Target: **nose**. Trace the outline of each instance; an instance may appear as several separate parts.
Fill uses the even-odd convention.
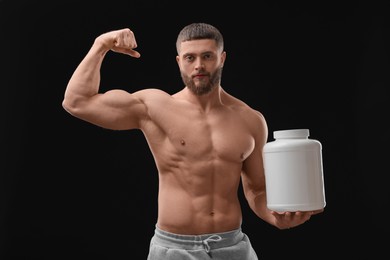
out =
[[[204,65],[201,59],[197,59],[195,66],[196,69],[199,70],[204,68]]]

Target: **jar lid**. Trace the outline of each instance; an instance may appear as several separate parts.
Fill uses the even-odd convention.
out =
[[[309,135],[309,129],[292,129],[288,130],[284,130],[274,131],[273,134],[274,139],[278,139],[299,138],[307,138]]]

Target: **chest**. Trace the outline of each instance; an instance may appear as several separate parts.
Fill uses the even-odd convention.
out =
[[[161,124],[166,135],[166,141],[168,146],[176,153],[189,159],[198,160],[213,160],[218,159],[239,162],[245,160],[253,150],[254,146],[254,139],[251,133],[250,128],[246,121],[241,117],[239,113],[232,111],[219,111],[215,113],[206,114],[193,111],[183,111],[183,113],[178,112],[163,122]]]

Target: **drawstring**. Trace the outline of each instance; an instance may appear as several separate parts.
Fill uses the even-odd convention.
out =
[[[201,242],[203,243],[203,244],[207,253],[211,252],[210,251],[210,247],[209,242],[217,242],[222,240],[222,237],[218,235],[212,235]]]

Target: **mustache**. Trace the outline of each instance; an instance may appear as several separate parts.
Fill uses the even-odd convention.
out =
[[[205,76],[210,76],[210,73],[203,71],[198,71],[198,72],[191,75],[192,79],[193,78],[200,75]]]

